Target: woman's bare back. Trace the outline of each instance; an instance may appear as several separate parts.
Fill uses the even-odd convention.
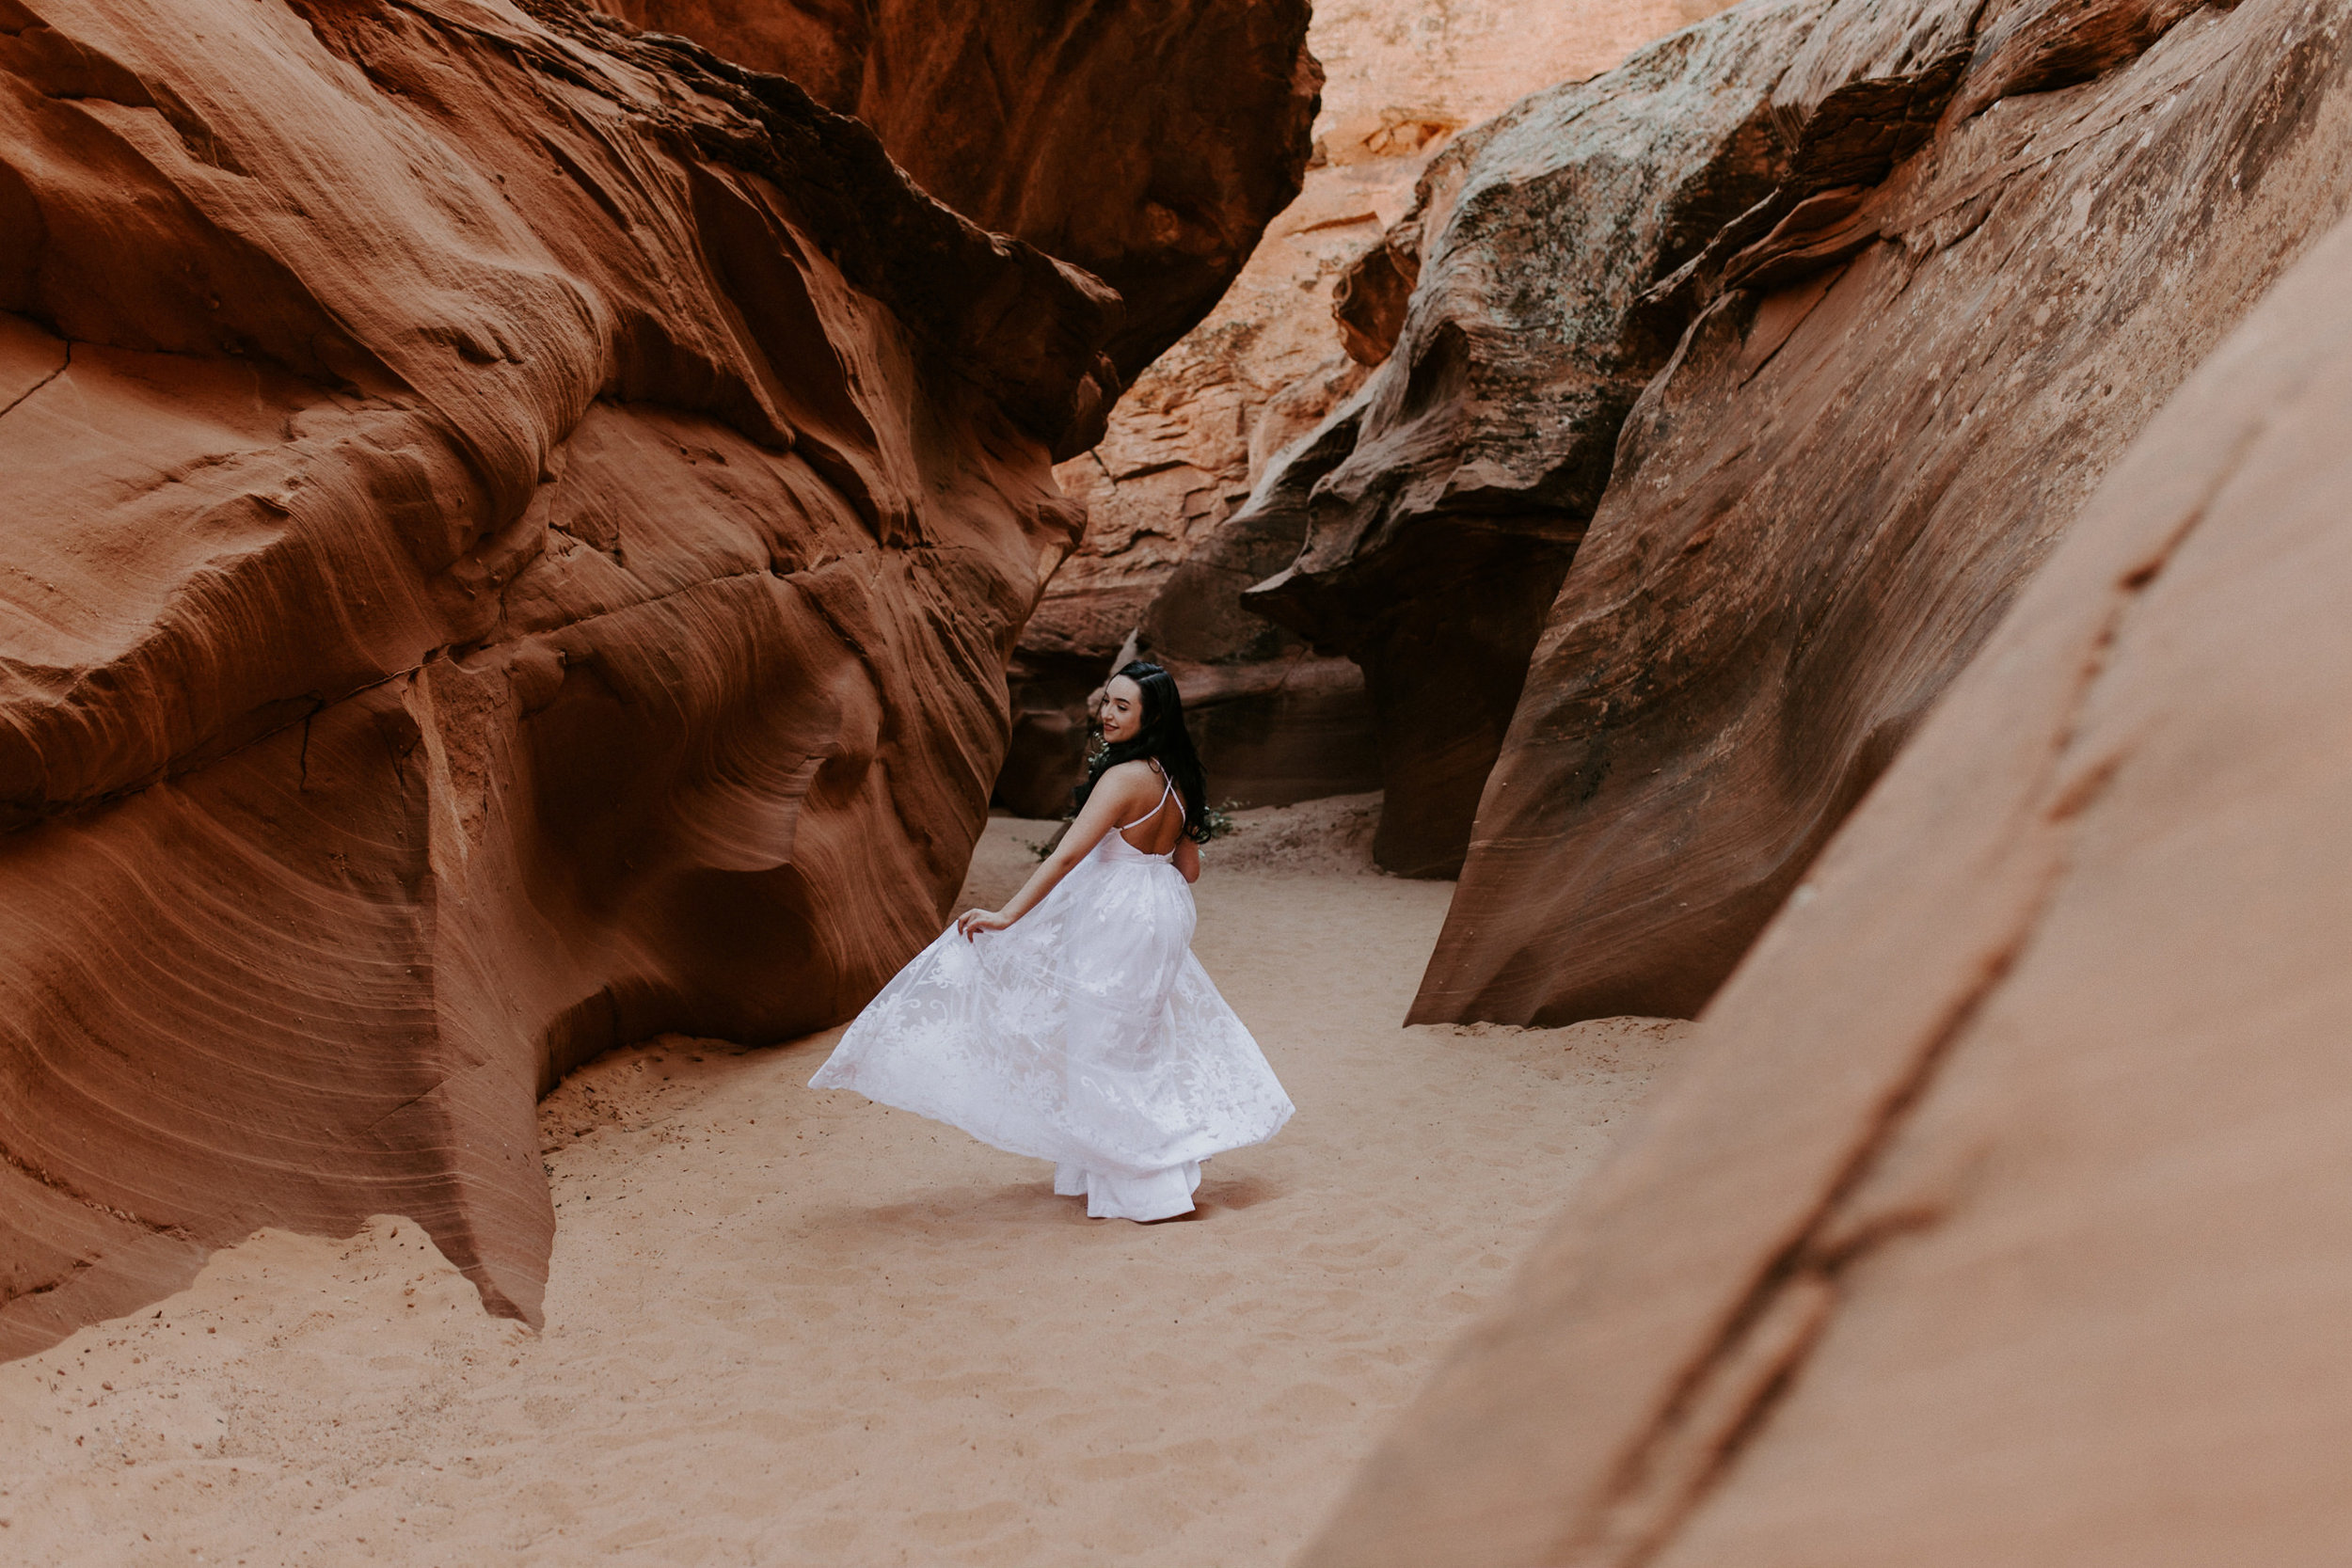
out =
[[[1117,771],[1124,774],[1133,768],[1135,784],[1121,779],[1122,795],[1132,797],[1143,813],[1116,830],[1130,847],[1148,854],[1162,855],[1173,849],[1185,832],[1185,816],[1181,796],[1153,762],[1145,761],[1123,764]],[[1147,800],[1152,801],[1147,808],[1140,804]]]

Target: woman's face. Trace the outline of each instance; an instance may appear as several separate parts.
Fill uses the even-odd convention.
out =
[[[1106,685],[1100,716],[1100,726],[1105,741],[1116,744],[1134,738],[1141,730],[1143,712],[1143,695],[1138,683],[1125,676],[1116,676]]]

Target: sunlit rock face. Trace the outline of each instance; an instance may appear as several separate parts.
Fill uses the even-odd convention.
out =
[[[1477,799],[1509,721],[1536,633],[1607,481],[1618,430],[1643,387],[1673,352],[1677,309],[1644,309],[1643,293],[1774,187],[1788,161],[1768,113],[1772,87],[1817,17],[1818,4],[1751,6],[1650,47],[1612,73],[1529,98],[1454,142],[1423,173],[1414,207],[1350,274],[1344,311],[1360,353],[1381,368],[1264,477],[1231,531],[1300,543],[1242,603],[1364,669],[1375,714],[1388,795],[1376,848],[1384,867],[1409,876],[1451,876],[1459,868]],[[1351,309],[1410,280],[1415,291],[1404,317]]]
[[[1100,431],[1118,302],[1092,278],[963,220],[911,185],[866,129],[679,40],[643,40],[563,0],[503,6],[327,0],[161,8],[133,0],[0,0],[0,1352],[19,1352],[183,1282],[209,1246],[269,1224],[332,1232],[376,1212],[414,1215],[500,1311],[535,1315],[552,1223],[532,1128],[535,1094],[585,1054],[666,1028],[770,1040],[840,1019],[930,934],[961,874],[1007,736],[1003,661],[1080,519],[1051,483],[1050,451]]]
[[[919,185],[984,227],[1020,237],[1105,279],[1123,296],[1126,316],[1107,346],[1129,380],[1208,314],[1248,258],[1269,220],[1298,194],[1323,72],[1307,47],[1308,0],[618,0],[614,12],[643,26],[685,35],[744,65],[790,76],[824,105],[865,120]]]
[[[1720,7],[1712,0],[1620,0],[1537,10],[1484,0],[1435,8],[1389,0],[1334,0],[1317,7],[1308,42],[1327,73],[1304,190],[1276,220],[1211,317],[1138,376],[1113,412],[1104,441],[1057,469],[1062,486],[1089,512],[1087,539],[1055,578],[1021,642],[1015,668],[1016,737],[998,797],[1018,809],[1048,815],[1065,810],[1085,738],[1085,698],[1129,642],[1177,673],[1217,799],[1264,805],[1377,787],[1380,778],[1374,714],[1356,663],[1241,608],[1239,594],[1296,556],[1300,535],[1287,521],[1227,528],[1277,453],[1312,429],[1362,382],[1370,360],[1350,356],[1334,295],[1361,256],[1413,205],[1415,180],[1455,134],[1541,85],[1607,70],[1631,50]]]
[[[1385,1443],[1303,1563],[1309,1568],[1749,1568],[2261,1562],[2319,1568],[2340,1560],[2352,1522],[2342,1457],[2351,1443],[2352,1199],[2337,1176],[2352,1108],[2346,778],[2352,737],[2352,228],[2339,226],[2299,261],[2124,449],[2065,535],[1700,1020],[1686,1064]],[[2279,85],[2262,138],[2213,144],[2173,168],[2243,193],[2326,150],[2343,44],[2328,15],[2249,0],[2204,44],[2238,43],[2146,97],[2138,132],[2159,128],[2206,76]]]
[[[1461,870],[1462,885],[1414,1017],[1554,1022],[1613,1013],[1689,1014],[1701,1005],[2041,561],[2121,448],[2279,272],[2344,208],[2338,7],[2202,8],[2126,0],[2089,7],[1778,0],[1737,7],[1593,81],[1537,95],[1464,138],[1429,171],[1420,209],[1389,231],[1387,265],[1417,277],[1391,350],[1364,385],[1263,481],[1237,528],[1292,518],[1303,549],[1245,601],[1362,661],[1371,681],[1390,795],[1381,855],[1394,870]]]
[[[1883,175],[1856,117],[1820,135],[1820,157],[1658,292],[1689,301],[1697,320],[1625,425],[1607,495],[1547,620],[1416,1016],[1558,1020],[1627,1011],[1687,1015],[1700,1006],[2042,562],[2121,449],[2270,283],[2352,201],[2352,128],[2340,5],[2247,4],[2231,10],[2119,0],[2099,7],[1928,8],[1901,37],[1949,36],[1909,57],[1914,90],[1885,145],[1932,119],[1931,138]],[[1839,103],[1888,93],[1884,21],[1832,9],[1773,94],[1774,110],[1820,125]]]

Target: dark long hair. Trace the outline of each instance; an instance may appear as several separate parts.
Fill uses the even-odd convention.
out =
[[[1180,695],[1174,677],[1158,664],[1136,659],[1117,671],[1112,678],[1127,677],[1138,686],[1142,698],[1141,723],[1134,738],[1107,746],[1091,760],[1086,781],[1074,791],[1074,805],[1082,809],[1103,773],[1112,767],[1133,760],[1155,760],[1175,787],[1183,802],[1185,836],[1205,842],[1205,775],[1184,721]]]

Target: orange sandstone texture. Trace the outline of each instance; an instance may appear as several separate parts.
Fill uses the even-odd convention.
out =
[[[1849,1568],[2013,1563],[2123,1568],[2243,1562],[2306,1568],[2340,1563],[2352,1534],[2352,1196],[2339,1177],[2352,1099],[2344,782],[2352,755],[2352,226],[2338,226],[2295,267],[2130,444],[2042,569],[1702,1018],[1688,1063],[1364,1472],[1305,1568]],[[2271,39],[2328,37],[2312,9],[2246,3],[2235,14]],[[2279,96],[2272,151],[2294,143],[2292,97]],[[2234,159],[2240,190],[2265,170]]]
[[[1389,245],[1419,267],[1392,354],[1259,491],[1251,513],[1297,518],[1303,549],[1248,600],[1364,664],[1379,719],[1389,807],[1382,863],[1462,879],[1413,1018],[1554,1022],[1622,1012],[1688,1015],[1702,1005],[2051,548],[2099,478],[2172,388],[2352,197],[2352,119],[2340,0],[2261,0],[2188,11],[2171,1],[1755,0],[1645,52],[1604,78],[1529,99],[1439,159]]]
[[[183,1284],[209,1247],[267,1225],[342,1232],[375,1212],[412,1215],[502,1313],[535,1315],[553,1221],[532,1132],[535,1094],[589,1053],[667,1027],[771,1040],[840,1019],[929,934],[961,876],[1006,737],[1002,661],[1079,518],[1050,483],[1051,451],[1099,432],[1118,302],[1092,278],[961,219],[908,183],[866,128],[680,40],[641,40],[565,0],[326,0],[162,8],[138,0],[0,0],[0,1354]]]
[[[1376,718],[1387,801],[1378,841],[1380,864],[1403,875],[1451,877],[1458,868],[1478,793],[1505,731],[1541,621],[1608,479],[1618,430],[1644,386],[1669,356],[1687,308],[1646,308],[1642,295],[1787,177],[1790,149],[1771,124],[1771,91],[1818,19],[1818,4],[1747,5],[1649,47],[1609,74],[1533,96],[1453,143],[1423,171],[1413,208],[1350,276],[1351,288],[1384,276],[1419,279],[1400,333],[1360,312],[1349,317],[1379,370],[1265,473],[1226,535],[1294,543],[1289,559],[1241,597],[1244,605],[1362,667]]]
[[[1127,311],[1108,348],[1122,375],[1131,380],[1209,312],[1254,248],[1268,221],[1298,194],[1324,74],[1307,47],[1308,0],[618,0],[612,9],[638,25],[685,35],[744,65],[791,77],[826,106],[866,122],[918,184],[959,212],[1096,274],[1121,293]]]
[[[1656,292],[1697,318],[1621,430],[1609,488],[1547,617],[1511,726],[1479,807],[1468,866],[1414,1016],[1558,1021],[1632,1010],[1687,1016],[1702,1005],[2042,561],[2122,449],[2250,304],[2352,202],[2352,5],[2266,0],[2189,13],[2167,0],[2108,0],[2084,7],[2037,3],[1921,10],[1944,31],[1907,57],[1913,93],[1896,124],[1888,91],[1876,8],[1831,8],[1773,92],[1774,114],[1806,115],[1790,180]],[[1883,172],[1858,132],[1872,117],[1893,137],[1932,118],[1926,143]]]
[[[1573,7],[1530,8],[1496,0],[1456,0],[1442,8],[1388,0],[1329,0],[1317,5],[1307,42],[1327,71],[1304,190],[1279,215],[1209,317],[1132,382],[1098,447],[1057,467],[1059,483],[1089,509],[1088,537],[1057,575],[1021,640],[1013,682],[1017,730],[998,799],[1030,815],[1054,816],[1065,810],[1083,745],[1086,697],[1127,641],[1177,671],[1216,797],[1257,805],[1367,790],[1380,782],[1373,711],[1357,664],[1242,608],[1239,594],[1297,555],[1300,532],[1284,517],[1237,530],[1226,526],[1280,451],[1311,431],[1365,378],[1332,314],[1334,294],[1354,261],[1411,207],[1416,178],[1454,135],[1545,84],[1605,71],[1636,48],[1720,6],[1720,0],[1581,0]]]

